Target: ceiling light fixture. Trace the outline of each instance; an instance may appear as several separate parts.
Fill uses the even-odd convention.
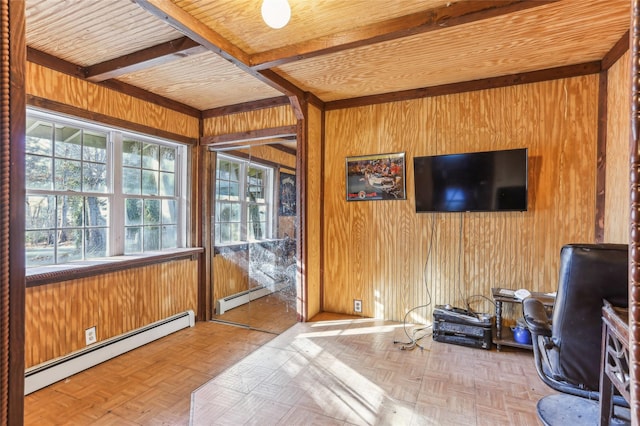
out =
[[[268,26],[274,29],[279,29],[285,26],[289,22],[291,15],[291,9],[287,0],[263,0],[261,11],[263,19]]]

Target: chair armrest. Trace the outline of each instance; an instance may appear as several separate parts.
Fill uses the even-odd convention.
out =
[[[548,316],[545,308],[542,302],[532,297],[528,297],[523,300],[523,313],[524,319],[531,333],[535,335],[551,337],[552,334],[551,321]]]

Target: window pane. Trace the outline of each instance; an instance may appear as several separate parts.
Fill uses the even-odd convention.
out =
[[[26,185],[27,189],[42,189],[49,190],[53,188],[52,171],[52,161],[51,157],[45,157],[30,155],[26,155],[25,159],[26,181]]]
[[[176,204],[176,200],[162,200],[162,224],[177,224]]]
[[[123,180],[122,178],[123,186],[123,193],[128,194],[141,195],[141,170],[133,168],[123,168]]]
[[[231,225],[227,223],[220,223],[219,226],[219,233],[217,234],[219,237],[219,242],[222,243],[227,243],[232,241],[232,236]]]
[[[65,263],[77,260],[82,260],[82,230],[75,228],[73,229],[64,229],[57,232],[58,237],[57,241],[58,245],[56,263]]]
[[[230,168],[230,164],[229,161],[223,160],[218,160],[217,170],[216,175],[216,179],[229,180],[230,175],[229,172]]]
[[[82,167],[80,161],[56,159],[55,162],[55,189],[62,191],[66,190],[77,191],[81,191],[81,173]]]
[[[107,159],[107,135],[104,133],[92,131],[85,131],[83,139],[83,159],[87,161],[102,163],[106,163]]]
[[[43,230],[41,231],[28,231],[25,233],[26,265],[27,267],[55,264],[54,254],[55,256],[55,231]]]
[[[142,211],[143,203],[142,199],[125,199],[125,226],[136,225],[142,225]]]
[[[230,166],[230,175],[229,180],[236,181],[234,182],[239,182],[240,180],[241,171],[241,167],[239,163],[232,163]]]
[[[80,196],[58,196],[57,199],[58,219],[59,217],[58,227],[63,228],[74,227],[74,228],[83,226],[83,217],[84,197]]]
[[[241,231],[240,224],[238,223],[231,223],[230,225],[229,223],[230,233],[230,240],[228,241],[236,242],[241,241]]]
[[[175,172],[175,165],[176,149],[169,147],[160,147],[160,170],[164,171]]]
[[[230,198],[228,197],[229,191],[229,182],[227,181],[217,181],[216,195],[216,199],[221,200],[227,200]]]
[[[148,169],[159,170],[159,146],[155,144],[151,144],[145,143],[143,144],[142,161],[142,167]]]
[[[216,221],[221,222],[240,222],[240,204],[220,202],[216,203]]]
[[[241,205],[239,204],[231,204],[231,214],[229,220],[229,221],[234,222],[240,222],[241,218]]]
[[[144,251],[153,250],[160,250],[160,227],[156,226],[152,226],[150,227],[144,227],[143,232],[144,232],[143,243]]]
[[[250,240],[259,240],[263,239],[266,234],[266,224],[263,222],[250,222],[247,228],[248,238]]]
[[[91,227],[100,226],[108,226],[108,217],[109,207],[108,198],[104,197],[86,197],[86,210],[85,226]]]
[[[81,159],[82,145],[82,131],[75,127],[56,125],[55,130],[55,156],[63,158],[79,160]]]
[[[240,184],[238,183],[230,182],[228,191],[229,193],[229,199],[231,200],[238,201],[240,198]]]
[[[85,230],[86,243],[85,257],[88,258],[102,257],[106,256],[107,252],[107,228],[90,228]]]
[[[264,213],[260,210],[262,209],[260,208],[264,206],[253,205],[249,205],[247,208],[247,217],[249,222],[259,222],[265,220]]]
[[[162,226],[162,249],[173,248],[177,248],[177,227],[174,225],[167,226]]]
[[[161,172],[160,175],[160,196],[173,196],[175,193],[175,176],[173,173],[169,173]]]
[[[264,188],[263,188],[259,186],[252,186],[248,188],[248,200],[252,202],[259,203],[264,203],[265,201],[264,192]]]
[[[125,254],[137,253],[142,252],[142,227],[126,227],[125,230]]]
[[[221,225],[219,223],[215,223],[214,228],[214,239],[215,243],[220,243],[221,241],[220,229]]]
[[[142,170],[142,195],[158,195],[158,171]]]
[[[52,155],[52,151],[53,143],[52,145],[53,128],[51,123],[44,122],[39,119],[35,119],[27,118],[26,123],[26,129],[25,148],[27,153],[38,154],[50,156]]]
[[[140,142],[131,140],[123,140],[123,165],[137,167],[141,167],[142,144]]]
[[[43,229],[54,228],[56,223],[56,214],[55,197],[53,196],[28,195],[26,198],[26,216],[25,225],[26,229]]]
[[[83,190],[90,192],[100,192],[102,193],[107,192],[107,183],[106,178],[107,168],[106,164],[84,162],[83,165]]]
[[[145,225],[156,224],[160,224],[160,200],[156,200],[150,199],[152,200],[144,200],[144,211],[143,224]]]

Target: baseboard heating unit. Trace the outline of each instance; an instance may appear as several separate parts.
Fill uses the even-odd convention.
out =
[[[288,284],[284,281],[277,283],[272,288],[265,286],[260,286],[225,297],[226,298],[221,298],[216,301],[216,314],[221,315],[227,311],[275,292],[279,291]]]
[[[182,329],[195,326],[195,316],[193,311],[189,310],[175,315],[113,338],[102,341],[67,355],[30,368],[25,371],[25,395],[29,394],[117,356]]]

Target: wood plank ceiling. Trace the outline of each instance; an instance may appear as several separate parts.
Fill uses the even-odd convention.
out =
[[[629,29],[630,4],[628,0],[495,1],[391,0],[290,0],[292,18],[287,26],[279,30],[268,28],[261,19],[260,0],[26,0],[27,41],[29,60],[59,67],[61,63],[77,75],[94,82],[110,82],[122,88],[141,89],[198,112],[309,92],[322,102],[338,104],[347,100],[570,66],[594,63],[602,60]]]

